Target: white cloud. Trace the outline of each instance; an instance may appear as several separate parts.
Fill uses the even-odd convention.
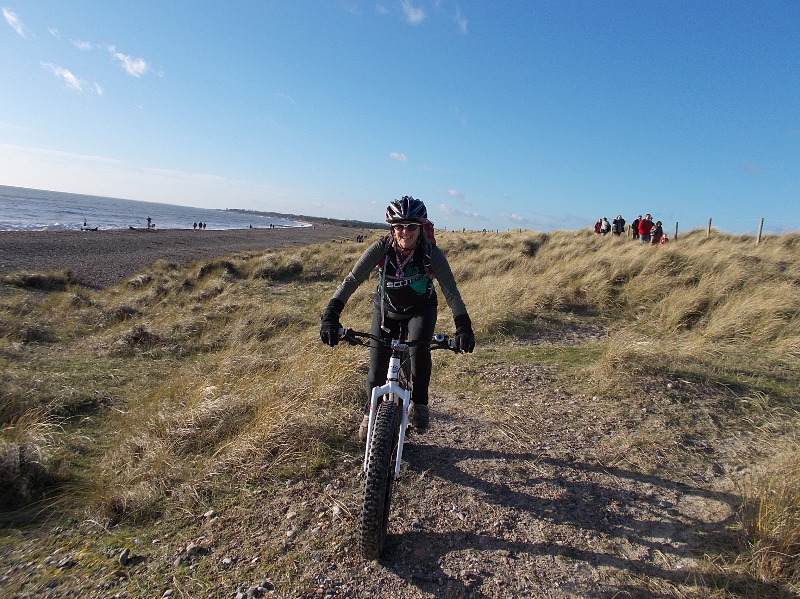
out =
[[[456,189],[452,189],[452,188],[447,190],[447,194],[451,197],[455,198],[462,199],[464,198],[464,194]]]
[[[292,104],[293,105],[297,105],[297,103],[294,98],[290,95],[282,92],[275,92],[273,95],[276,97],[286,101]]]
[[[90,50],[94,48],[94,44],[92,42],[80,40],[70,40],[73,46],[80,50]]]
[[[456,7],[455,20],[458,27],[462,34],[468,34],[468,21],[461,12],[460,7]]]
[[[104,89],[99,83],[95,82],[93,84],[96,95],[101,96],[104,94]]]
[[[61,39],[61,35],[59,30],[55,27],[48,27],[48,31],[53,37],[57,39]]]
[[[412,25],[419,25],[426,17],[425,11],[420,7],[414,6],[410,0],[402,0],[401,5],[407,22]]]
[[[31,128],[6,121],[0,121],[0,129],[2,129],[19,132],[31,132],[32,130]]]
[[[80,154],[51,149],[20,146],[8,144],[0,144],[0,149],[21,153],[45,157],[95,163],[107,164],[112,165],[117,164],[121,164],[121,160],[100,156]]]
[[[407,158],[406,154],[405,154],[401,152],[390,152],[389,157],[393,160],[399,161],[402,162],[407,162],[408,158]]]
[[[536,230],[550,230],[567,228],[571,227],[580,228],[585,225],[585,218],[577,217],[569,214],[555,215],[533,213],[528,215],[524,215],[512,212],[510,213],[503,212],[498,214],[499,217],[519,227],[521,226]]]
[[[8,8],[4,7],[2,11],[6,21],[12,29],[14,29],[17,34],[24,38],[27,38],[27,33],[26,29],[23,24],[19,18],[13,11]]]
[[[439,206],[441,211],[446,215],[450,216],[454,216],[480,220],[486,220],[481,214],[473,211],[465,211],[443,203]]]
[[[344,4],[344,9],[349,13],[355,16],[359,16],[361,14],[361,10],[359,6],[354,2],[348,2]]]
[[[383,4],[377,3],[375,5],[375,12],[382,15],[385,15],[389,13],[389,11]]]
[[[112,57],[117,60],[125,71],[130,75],[138,78],[147,73],[150,69],[150,65],[142,58],[136,58],[118,51],[114,45],[109,45],[107,48]]]
[[[63,67],[50,63],[40,62],[41,66],[51,72],[57,77],[61,79],[66,85],[72,89],[82,92],[83,90],[83,82],[69,70]]]

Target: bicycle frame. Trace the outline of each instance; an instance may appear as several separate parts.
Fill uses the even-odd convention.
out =
[[[367,433],[367,447],[369,447],[372,439],[373,428],[377,412],[379,398],[389,396],[389,401],[402,401],[401,419],[396,456],[394,478],[399,477],[402,454],[408,423],[409,409],[413,403],[411,399],[413,388],[413,381],[408,380],[408,388],[403,387],[398,380],[402,365],[402,361],[408,350],[408,345],[398,340],[393,339],[391,347],[392,352],[387,373],[387,381],[383,386],[372,388],[370,403],[369,423]],[[365,452],[363,467],[365,474],[368,468],[369,452]]]
[[[366,447],[370,447],[380,398],[389,396],[389,401],[401,401],[401,419],[394,472],[394,477],[399,477],[402,454],[407,431],[409,410],[413,404],[412,400],[413,382],[410,377],[406,382],[407,386],[400,385],[400,375],[403,360],[408,358],[408,349],[413,345],[419,344],[419,341],[406,342],[401,339],[391,339],[390,346],[392,352],[388,367],[386,384],[371,389],[369,418],[368,425]],[[380,343],[387,343],[387,340],[376,337],[368,333],[364,333],[341,327],[339,331],[341,337],[349,342],[358,344],[357,337],[367,338]],[[457,352],[454,341],[444,334],[437,334],[429,341],[424,342],[430,344],[431,350],[438,349],[446,349]],[[369,452],[367,451],[364,458],[363,471],[367,472],[369,465]]]

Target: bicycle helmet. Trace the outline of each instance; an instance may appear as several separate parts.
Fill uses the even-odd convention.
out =
[[[402,198],[393,201],[387,206],[386,213],[386,223],[415,222],[423,224],[427,221],[427,211],[423,202],[410,196],[403,196]]]

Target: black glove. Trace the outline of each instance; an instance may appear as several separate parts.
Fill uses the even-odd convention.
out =
[[[475,344],[475,337],[473,332],[470,317],[466,314],[465,314],[454,317],[454,320],[456,328],[455,341],[456,349],[460,352],[470,353],[474,350]]]
[[[344,307],[344,303],[340,300],[336,299],[331,299],[321,316],[320,335],[322,342],[332,347],[338,344],[339,340],[339,330],[341,326],[339,321],[339,317]]]

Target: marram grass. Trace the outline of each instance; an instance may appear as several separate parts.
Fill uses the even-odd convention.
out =
[[[0,442],[23,455],[61,456],[58,460],[39,459],[43,476],[12,500],[20,504],[47,493],[47,483],[72,472],[83,482],[76,491],[81,503],[111,522],[144,520],[230,490],[232,482],[297,476],[326,464],[342,449],[354,449],[352,438],[363,398],[367,355],[363,348],[327,348],[318,343],[318,316],[335,288],[366,246],[361,243],[329,243],[306,247],[234,254],[181,269],[165,260],[109,289],[93,292],[80,287],[68,273],[6,275],[0,300]],[[609,334],[588,353],[581,377],[599,391],[624,388],[631,377],[678,376],[705,383],[741,386],[745,397],[762,397],[766,406],[777,402],[791,415],[800,367],[800,236],[768,237],[757,247],[751,238],[691,232],[663,247],[650,247],[622,239],[597,237],[588,232],[437,233],[437,237],[452,265],[481,343],[498,346],[570,323],[587,321],[605,328]],[[751,531],[753,564],[762,576],[796,580],[797,492],[796,462],[786,458],[753,484],[751,496],[763,498]],[[352,297],[342,318],[349,326],[368,327],[373,279]],[[634,442],[656,450],[660,443],[681,441],[680,431],[643,433]],[[452,330],[451,316],[440,296],[439,330]],[[17,470],[5,468],[0,486],[14,484]],[[624,395],[615,409],[626,410]]]

